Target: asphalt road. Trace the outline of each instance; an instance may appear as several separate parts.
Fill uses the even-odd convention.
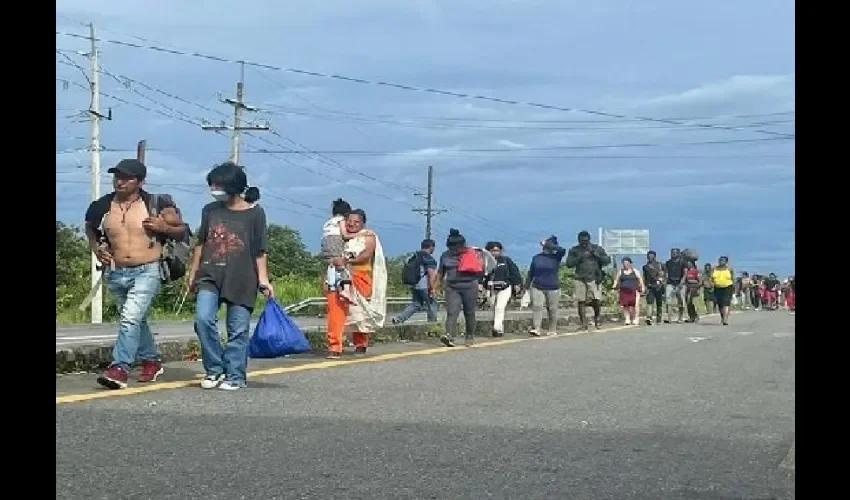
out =
[[[716,316],[696,325],[661,325],[579,336],[541,339],[475,349],[457,349],[401,359],[360,363],[250,378],[248,388],[239,392],[206,391],[191,387],[57,405],[56,499],[258,500],[287,499],[399,500],[403,499],[598,500],[659,499],[713,500],[795,498],[795,481],[787,459],[795,438],[795,317],[779,311],[734,314],[731,326],[719,326]]]
[[[114,322],[95,325],[56,325],[56,351],[76,347],[87,346],[112,345],[117,336],[117,326]],[[192,321],[160,321],[151,323],[151,327],[158,341],[172,341],[187,340],[196,337]],[[325,317],[295,317],[296,322],[304,331],[321,329],[325,330]],[[407,322],[413,324],[426,322],[426,313],[417,313]],[[507,313],[507,317],[530,316],[530,310],[512,311]],[[492,313],[488,311],[480,311],[477,316],[482,319],[492,319]],[[445,314],[441,311],[440,318],[444,318]],[[562,316],[569,311],[561,311]],[[255,325],[252,321],[251,330]]]

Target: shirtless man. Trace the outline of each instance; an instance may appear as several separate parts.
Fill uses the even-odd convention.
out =
[[[146,166],[135,159],[124,159],[107,172],[113,174],[114,191],[91,203],[85,215],[85,230],[90,248],[104,267],[104,278],[110,292],[114,297],[119,314],[118,338],[113,348],[113,362],[98,379],[98,383],[110,389],[126,388],[130,369],[137,357],[142,361],[142,369],[137,379],[140,382],[152,382],[163,373],[160,355],[147,322],[148,310],[161,285],[159,260],[162,252],[161,237],[180,238],[186,229],[179,212],[171,197],[163,194],[157,196],[157,217],[150,217],[148,210],[151,194],[141,189],[146,176]]]

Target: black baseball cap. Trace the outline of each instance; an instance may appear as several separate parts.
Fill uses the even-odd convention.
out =
[[[107,172],[112,174],[119,173],[135,177],[139,180],[144,180],[147,172],[146,167],[143,163],[136,159],[123,159],[114,167],[107,170]]]

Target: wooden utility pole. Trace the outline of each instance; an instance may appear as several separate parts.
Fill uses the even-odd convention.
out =
[[[234,107],[234,118],[233,125],[227,125],[223,122],[219,125],[215,126],[209,125],[203,125],[201,129],[211,131],[232,131],[230,161],[238,165],[240,158],[240,140],[242,131],[266,131],[271,128],[267,125],[253,125],[243,126],[242,121],[242,112],[247,111],[256,112],[258,108],[244,103],[244,62],[241,63],[240,79],[237,83],[236,90],[236,99],[225,98],[220,100],[224,103]]]
[[[425,196],[426,202],[426,208],[415,208],[411,210],[425,215],[425,239],[432,239],[432,219],[434,215],[447,212],[447,210],[433,208],[433,166],[428,166],[427,183],[427,191]]]

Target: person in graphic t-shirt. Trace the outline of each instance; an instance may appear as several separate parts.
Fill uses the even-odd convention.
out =
[[[255,187],[249,187],[243,167],[228,162],[213,168],[207,176],[207,183],[215,200],[203,208],[196,247],[194,251],[187,284],[190,291],[197,291],[195,319],[195,330],[199,338],[205,376],[201,382],[201,388],[208,389],[236,390],[246,386],[247,358],[250,319],[259,290],[267,297],[273,297],[273,289],[269,281],[267,266],[267,245],[266,216],[263,208],[257,204],[260,191]],[[222,347],[216,323],[218,310],[222,303],[226,305],[227,343]]]

